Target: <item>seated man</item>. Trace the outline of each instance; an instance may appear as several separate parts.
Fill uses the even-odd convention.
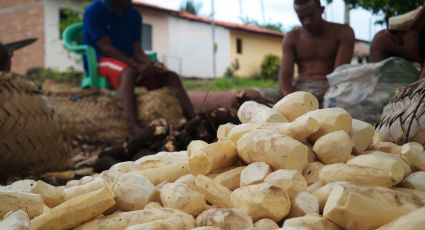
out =
[[[328,86],[326,75],[330,74],[337,67],[344,64],[349,64],[352,58],[355,40],[354,32],[350,26],[328,22],[322,19],[322,14],[325,8],[320,4],[320,0],[294,0],[294,7],[302,26],[286,34],[283,41],[283,55],[279,77],[279,85],[280,91],[283,96],[287,95],[297,90],[311,92],[321,101],[327,90]],[[297,64],[299,75],[293,83],[294,64]]]
[[[137,109],[134,91],[135,86],[144,86],[149,90],[156,89],[164,86],[168,86],[175,90],[176,96],[180,101],[187,120],[195,116],[191,102],[183,87],[177,74],[167,71],[161,71],[145,54],[141,47],[142,18],[138,11],[131,6],[131,0],[97,0],[89,5],[84,14],[84,31],[85,43],[95,48],[98,58],[99,74],[107,79],[114,89],[119,90],[121,101],[128,120],[129,131],[130,135],[134,134],[140,130],[137,119]]]
[[[416,62],[421,64],[425,64],[425,7],[422,7],[422,9],[412,22],[409,29],[401,31],[384,30],[379,32],[374,36],[371,47],[370,62],[378,62],[393,56],[397,56],[412,62]],[[421,78],[425,78],[425,68],[422,69]]]

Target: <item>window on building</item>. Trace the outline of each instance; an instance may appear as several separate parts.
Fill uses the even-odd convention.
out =
[[[69,7],[65,7],[67,8],[63,8],[59,9],[59,36],[61,40],[62,38],[62,34],[65,29],[69,26],[75,23],[81,22],[82,21],[82,17],[81,12],[80,12]]]
[[[242,40],[241,38],[237,38],[236,41],[237,54],[242,54],[242,49],[243,47]]]
[[[142,46],[144,50],[152,50],[152,26],[148,24],[143,24],[142,33]]]

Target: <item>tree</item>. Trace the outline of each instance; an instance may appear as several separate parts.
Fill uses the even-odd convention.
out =
[[[250,25],[276,31],[281,32],[283,32],[283,25],[280,23],[263,23],[265,24],[260,23],[256,20],[248,17],[241,19],[242,23],[246,25]]]
[[[197,3],[193,0],[186,0],[185,3],[184,1],[180,7],[180,10],[186,12],[190,14],[197,15],[199,14],[200,10],[202,7],[202,3]]]
[[[83,18],[83,13],[84,9],[86,9],[90,2],[89,0],[85,0],[80,3],[82,4],[77,7],[72,7],[70,3],[71,2],[66,2],[65,6],[59,9],[59,27],[60,35],[62,36],[63,31],[69,26],[75,23],[77,23],[82,22]]]
[[[381,24],[387,23],[389,18],[393,16],[403,14],[415,9],[423,5],[423,0],[343,0],[344,2],[349,4],[351,9],[355,8],[360,7],[372,12],[373,14],[384,13],[384,18],[377,22]],[[333,3],[333,0],[325,0],[329,3]]]

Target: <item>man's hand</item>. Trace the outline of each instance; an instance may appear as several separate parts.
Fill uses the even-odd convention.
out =
[[[141,74],[146,74],[148,72],[152,72],[153,66],[153,64],[151,63],[146,63],[140,64],[138,63],[137,67],[137,71]]]
[[[294,49],[297,38],[294,34],[294,32],[289,32],[284,38],[283,43],[282,54],[283,52],[283,57],[281,60],[279,75],[279,89],[282,95],[285,96],[293,92],[295,89],[292,82],[294,71],[295,58],[296,56]]]
[[[155,70],[154,65],[151,61],[150,63],[145,63],[139,64],[138,62],[137,66],[137,70],[139,74],[142,78],[146,76],[150,76],[155,74]]]
[[[169,70],[167,68],[163,63],[157,62],[153,64],[154,70],[155,73],[162,74],[166,72],[167,71]]]

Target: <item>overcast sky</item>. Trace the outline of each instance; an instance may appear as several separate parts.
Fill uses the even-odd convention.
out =
[[[293,9],[293,0],[263,0],[264,4],[265,18],[266,22],[282,23],[284,28],[288,29],[300,24]],[[366,40],[370,40],[374,34],[384,27],[373,24],[380,17],[372,16],[372,14],[362,9],[356,9],[351,11],[351,26],[354,28],[357,38]],[[241,13],[239,5],[240,0],[215,0],[216,18],[218,20],[234,22],[240,23],[240,19]],[[243,8],[242,8],[244,17],[247,17],[255,19],[261,22],[263,19],[261,11],[261,0],[242,0]],[[325,16],[330,21],[339,22],[343,22],[344,14],[344,4],[342,0],[335,0],[332,5],[327,6]],[[173,9],[178,9],[184,0],[137,0]],[[206,16],[211,15],[211,0],[194,0],[197,2],[202,4],[201,15]]]

